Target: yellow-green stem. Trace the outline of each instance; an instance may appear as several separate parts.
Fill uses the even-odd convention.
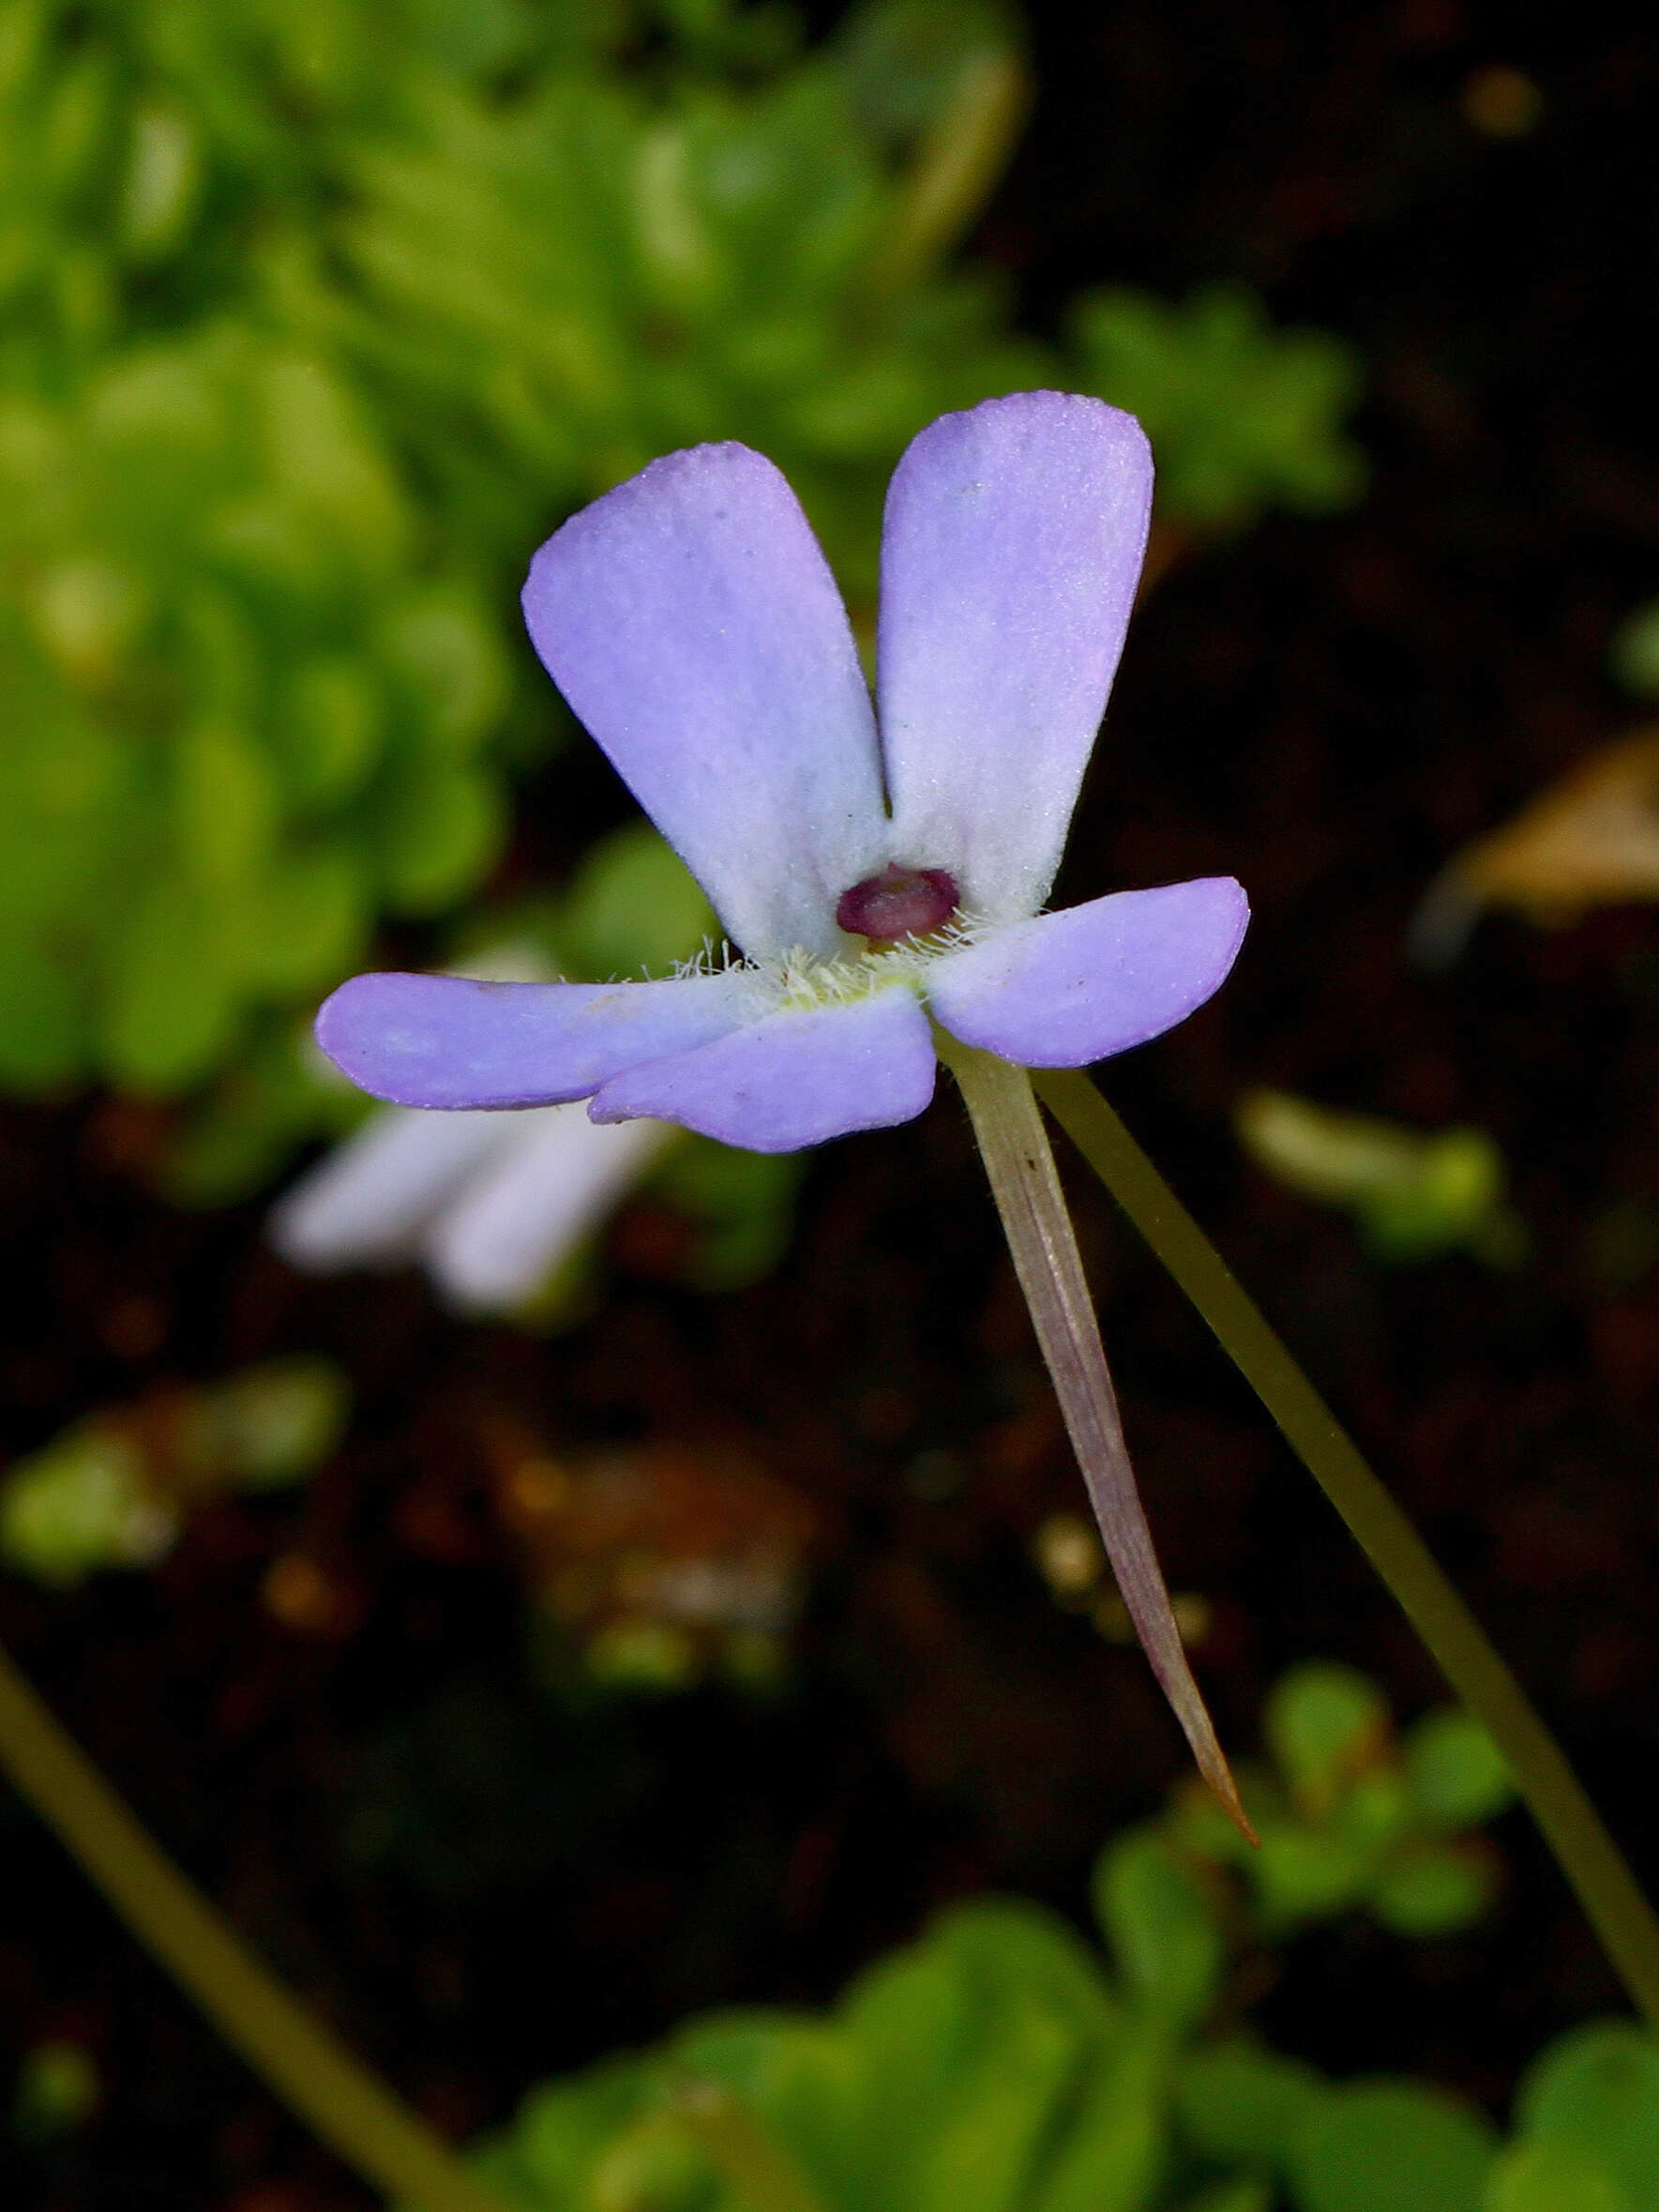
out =
[[[727,2181],[747,2212],[822,2212],[817,2196],[796,2162],[727,2088],[700,2079],[682,2083],[670,2110],[674,2120],[689,2133]]]
[[[0,1764],[133,1932],[280,2098],[371,2186],[423,2212],[503,2212],[501,2201],[475,2182],[452,2151],[297,2001],[164,1856],[134,1816],[50,1714],[4,1652],[0,1652]]]
[[[1200,1771],[1244,1833],[1254,1838],[1219,1742],[1188,1664],[1130,1464],[1113,1389],[1069,1214],[1027,1070],[936,1031],[936,1045],[961,1088],[1019,1281],[1121,1594],[1148,1660],[1187,1738]]]
[[[1018,55],[1007,48],[988,47],[965,58],[956,89],[945,110],[927,133],[905,183],[888,232],[865,275],[871,300],[891,298],[920,280],[969,230],[1003,173],[1028,113],[1032,94],[1028,72]]]
[[[1037,1071],[1036,1091],[1198,1310],[1337,1510],[1468,1708],[1484,1721],[1507,1758],[1518,1787],[1634,2002],[1651,2023],[1659,2028],[1659,1923],[1564,1755],[1457,1592],[1271,1326],[1092,1082],[1078,1071]]]

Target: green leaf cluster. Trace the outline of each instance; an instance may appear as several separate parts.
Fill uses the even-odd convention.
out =
[[[1373,1115],[1339,1112],[1278,1090],[1256,1088],[1244,1095],[1235,1111],[1235,1128],[1244,1149],[1274,1178],[1303,1196],[1350,1212],[1371,1255],[1391,1265],[1413,1265],[1462,1249],[1494,1267],[1513,1267],[1525,1260],[1530,1246],[1527,1227],[1506,1198],[1507,1166],[1494,1138],[1480,1129],[1456,1126],[1427,1134]]]
[[[1635,2027],[1606,2023],[1576,2031],[1544,2052],[1522,2083],[1508,2141],[1481,2112],[1426,2084],[1388,2077],[1336,2083],[1240,2030],[1229,1985],[1238,1934],[1229,1900],[1179,1811],[1117,1839],[1103,1855],[1093,1886],[1105,1957],[1050,1912],[1011,1900],[986,1900],[948,1910],[915,1943],[868,1968],[827,2014],[756,2010],[695,2019],[662,2045],[532,2091],[512,2128],[478,2152],[479,2172],[526,2212],[1659,2212],[1659,2050]],[[1330,1811],[1350,1793],[1356,1760],[1366,1768],[1387,1715],[1364,1679],[1331,1670],[1291,1677],[1275,1699],[1269,1726],[1283,1783]],[[1456,1828],[1501,1800],[1492,1765],[1441,1716],[1402,1753],[1425,1824]]]
[[[17,595],[0,628],[10,735],[0,753],[0,1077],[16,1085],[57,1083],[95,1072],[131,1090],[165,1092],[197,1081],[226,1056],[255,1008],[314,997],[363,953],[375,913],[429,914],[471,886],[496,847],[500,795],[478,757],[507,690],[502,644],[476,585],[416,553],[418,517],[354,390],[317,353],[264,341],[232,320],[179,338],[151,339],[103,360],[70,398],[0,397],[0,558]]]
[[[883,482],[905,440],[939,411],[1033,383],[1094,388],[1150,413],[1171,513],[1236,523],[1264,499],[1339,495],[1331,426],[1347,387],[1312,340],[1276,341],[1253,310],[1143,313],[1181,335],[1158,366],[1093,302],[1069,352],[1015,336],[1006,292],[988,271],[948,263],[1011,145],[1024,98],[1017,39],[995,7],[867,0],[830,42],[808,48],[787,8],[687,0],[0,0],[0,1086],[40,1092],[95,1080],[154,1095],[187,1092],[233,1062],[273,1101],[270,1027],[364,959],[378,920],[450,914],[480,890],[506,831],[505,776],[558,731],[560,711],[517,631],[516,587],[529,550],[568,511],[666,448],[735,436],[773,454],[794,479],[867,626]],[[1210,448],[1247,422],[1254,462],[1218,497]]]
[[[302,1483],[326,1461],[340,1440],[350,1410],[350,1386],[340,1371],[320,1356],[297,1355],[251,1366],[212,1384],[159,1389],[133,1404],[107,1409],[72,1425],[38,1450],[12,1462],[0,1480],[0,1563],[53,1589],[72,1586],[99,1569],[150,1567],[172,1549],[193,1505],[228,1493],[257,1494]]]
[[[521,550],[551,514],[592,497],[661,452],[713,436],[735,436],[775,457],[798,488],[854,601],[874,597],[877,520],[886,476],[907,439],[940,410],[1051,377],[1048,356],[1006,332],[1004,295],[983,273],[918,276],[897,292],[879,280],[898,236],[927,222],[916,185],[862,98],[865,46],[853,40],[807,54],[759,83],[689,74],[666,87],[637,76],[550,77],[530,99],[485,113],[450,86],[432,86],[410,127],[363,150],[338,244],[354,283],[346,297],[302,292],[319,319],[332,315],[368,371],[403,396],[423,466],[450,486],[487,481],[513,503],[498,525]],[[938,9],[912,65],[943,109],[984,37]]]
[[[1516,2138],[1499,2161],[1486,2212],[1659,2212],[1659,2051],[1651,2038],[1622,2022],[1604,2022],[1578,2028],[1546,2049],[1524,2076],[1516,2099]]]
[[[1160,493],[1167,512],[1196,530],[1227,531],[1243,527],[1271,505],[1314,515],[1341,508],[1358,497],[1366,479],[1364,458],[1342,429],[1360,394],[1361,373],[1353,350],[1323,331],[1274,328],[1259,298],[1240,286],[1201,288],[1178,307],[1121,287],[1098,291],[1078,303],[1072,335],[1090,388],[1097,389],[1141,418],[1161,462]]]
[[[188,1087],[236,1048],[256,1008],[311,999],[362,954],[376,914],[433,912],[473,886],[497,844],[503,810],[495,778],[476,757],[500,722],[508,685],[500,623],[480,588],[475,532],[445,533],[350,363],[260,299],[262,256],[324,225],[348,145],[400,101],[409,73],[477,71],[522,45],[531,19],[510,5],[481,10],[464,55],[439,8],[316,0],[289,8],[249,0],[205,10],[172,0],[8,0],[0,9],[0,665],[8,725],[0,760],[0,1083],[51,1089],[94,1077],[151,1093]]]
[[[1484,1727],[1458,1707],[1438,1709],[1397,1733],[1380,1689],[1358,1671],[1316,1660],[1292,1669],[1274,1689],[1264,1717],[1270,1762],[1242,1765],[1238,1777],[1245,1807],[1261,1839],[1259,1850],[1246,1844],[1206,1794],[1183,1793],[1169,1817],[1183,1844],[1201,1864],[1233,1871],[1247,1924],[1257,1936],[1271,1941],[1312,1922],[1357,1909],[1399,1934],[1424,1939],[1448,1935],[1473,1924],[1493,1902],[1500,1871],[1497,1857],[1477,1828],[1510,1805],[1515,1793],[1505,1764]]]

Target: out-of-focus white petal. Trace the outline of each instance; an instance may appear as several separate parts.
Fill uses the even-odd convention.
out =
[[[266,1237],[283,1259],[304,1272],[326,1273],[360,1265],[394,1265],[413,1253],[424,1228],[461,1185],[510,1140],[512,1124],[500,1114],[482,1111],[442,1113],[391,1107],[382,1110],[302,1175],[270,1211]]]
[[[431,1225],[423,1243],[424,1257],[436,1284],[451,1303],[464,1311],[507,1311],[526,1301],[647,1174],[676,1132],[658,1121],[641,1119],[604,1126],[594,1124],[581,1104],[566,1104],[492,1118],[508,1122],[509,1141]]]

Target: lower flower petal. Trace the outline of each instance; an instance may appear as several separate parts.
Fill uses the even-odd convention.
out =
[[[928,998],[935,1019],[960,1039],[1028,1067],[1079,1067],[1146,1041],[1178,1023],[1212,995],[1231,968],[1248,922],[1248,903],[1242,886],[1231,878],[1216,877],[1118,894],[1007,927],[975,946],[940,958],[929,969]]]
[[[400,1104],[439,1109],[529,1107],[586,1098],[622,1069],[702,1046],[740,1025],[756,1009],[755,979],[737,971],[676,979],[601,985],[496,982],[423,974],[373,973],[352,978],[326,1001],[317,1018],[316,1038],[323,1052],[363,1090]]]
[[[847,1003],[777,1011],[701,1048],[626,1070],[601,1087],[589,1111],[597,1122],[649,1115],[672,1121],[734,1146],[760,1152],[792,1151],[851,1131],[896,1125],[920,1114],[933,1093],[936,1065],[927,1017],[910,988],[896,986]]]

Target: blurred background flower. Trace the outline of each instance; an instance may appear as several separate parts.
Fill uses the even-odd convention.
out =
[[[644,1121],[607,1129],[589,1122],[584,1103],[509,1113],[463,1112],[441,1114],[397,1108],[384,1110],[302,1178],[272,1213],[270,1235],[276,1250],[292,1265],[312,1273],[422,1260],[441,1292],[460,1309],[514,1311],[550,1283],[655,1163],[671,1136],[667,1125]]]

